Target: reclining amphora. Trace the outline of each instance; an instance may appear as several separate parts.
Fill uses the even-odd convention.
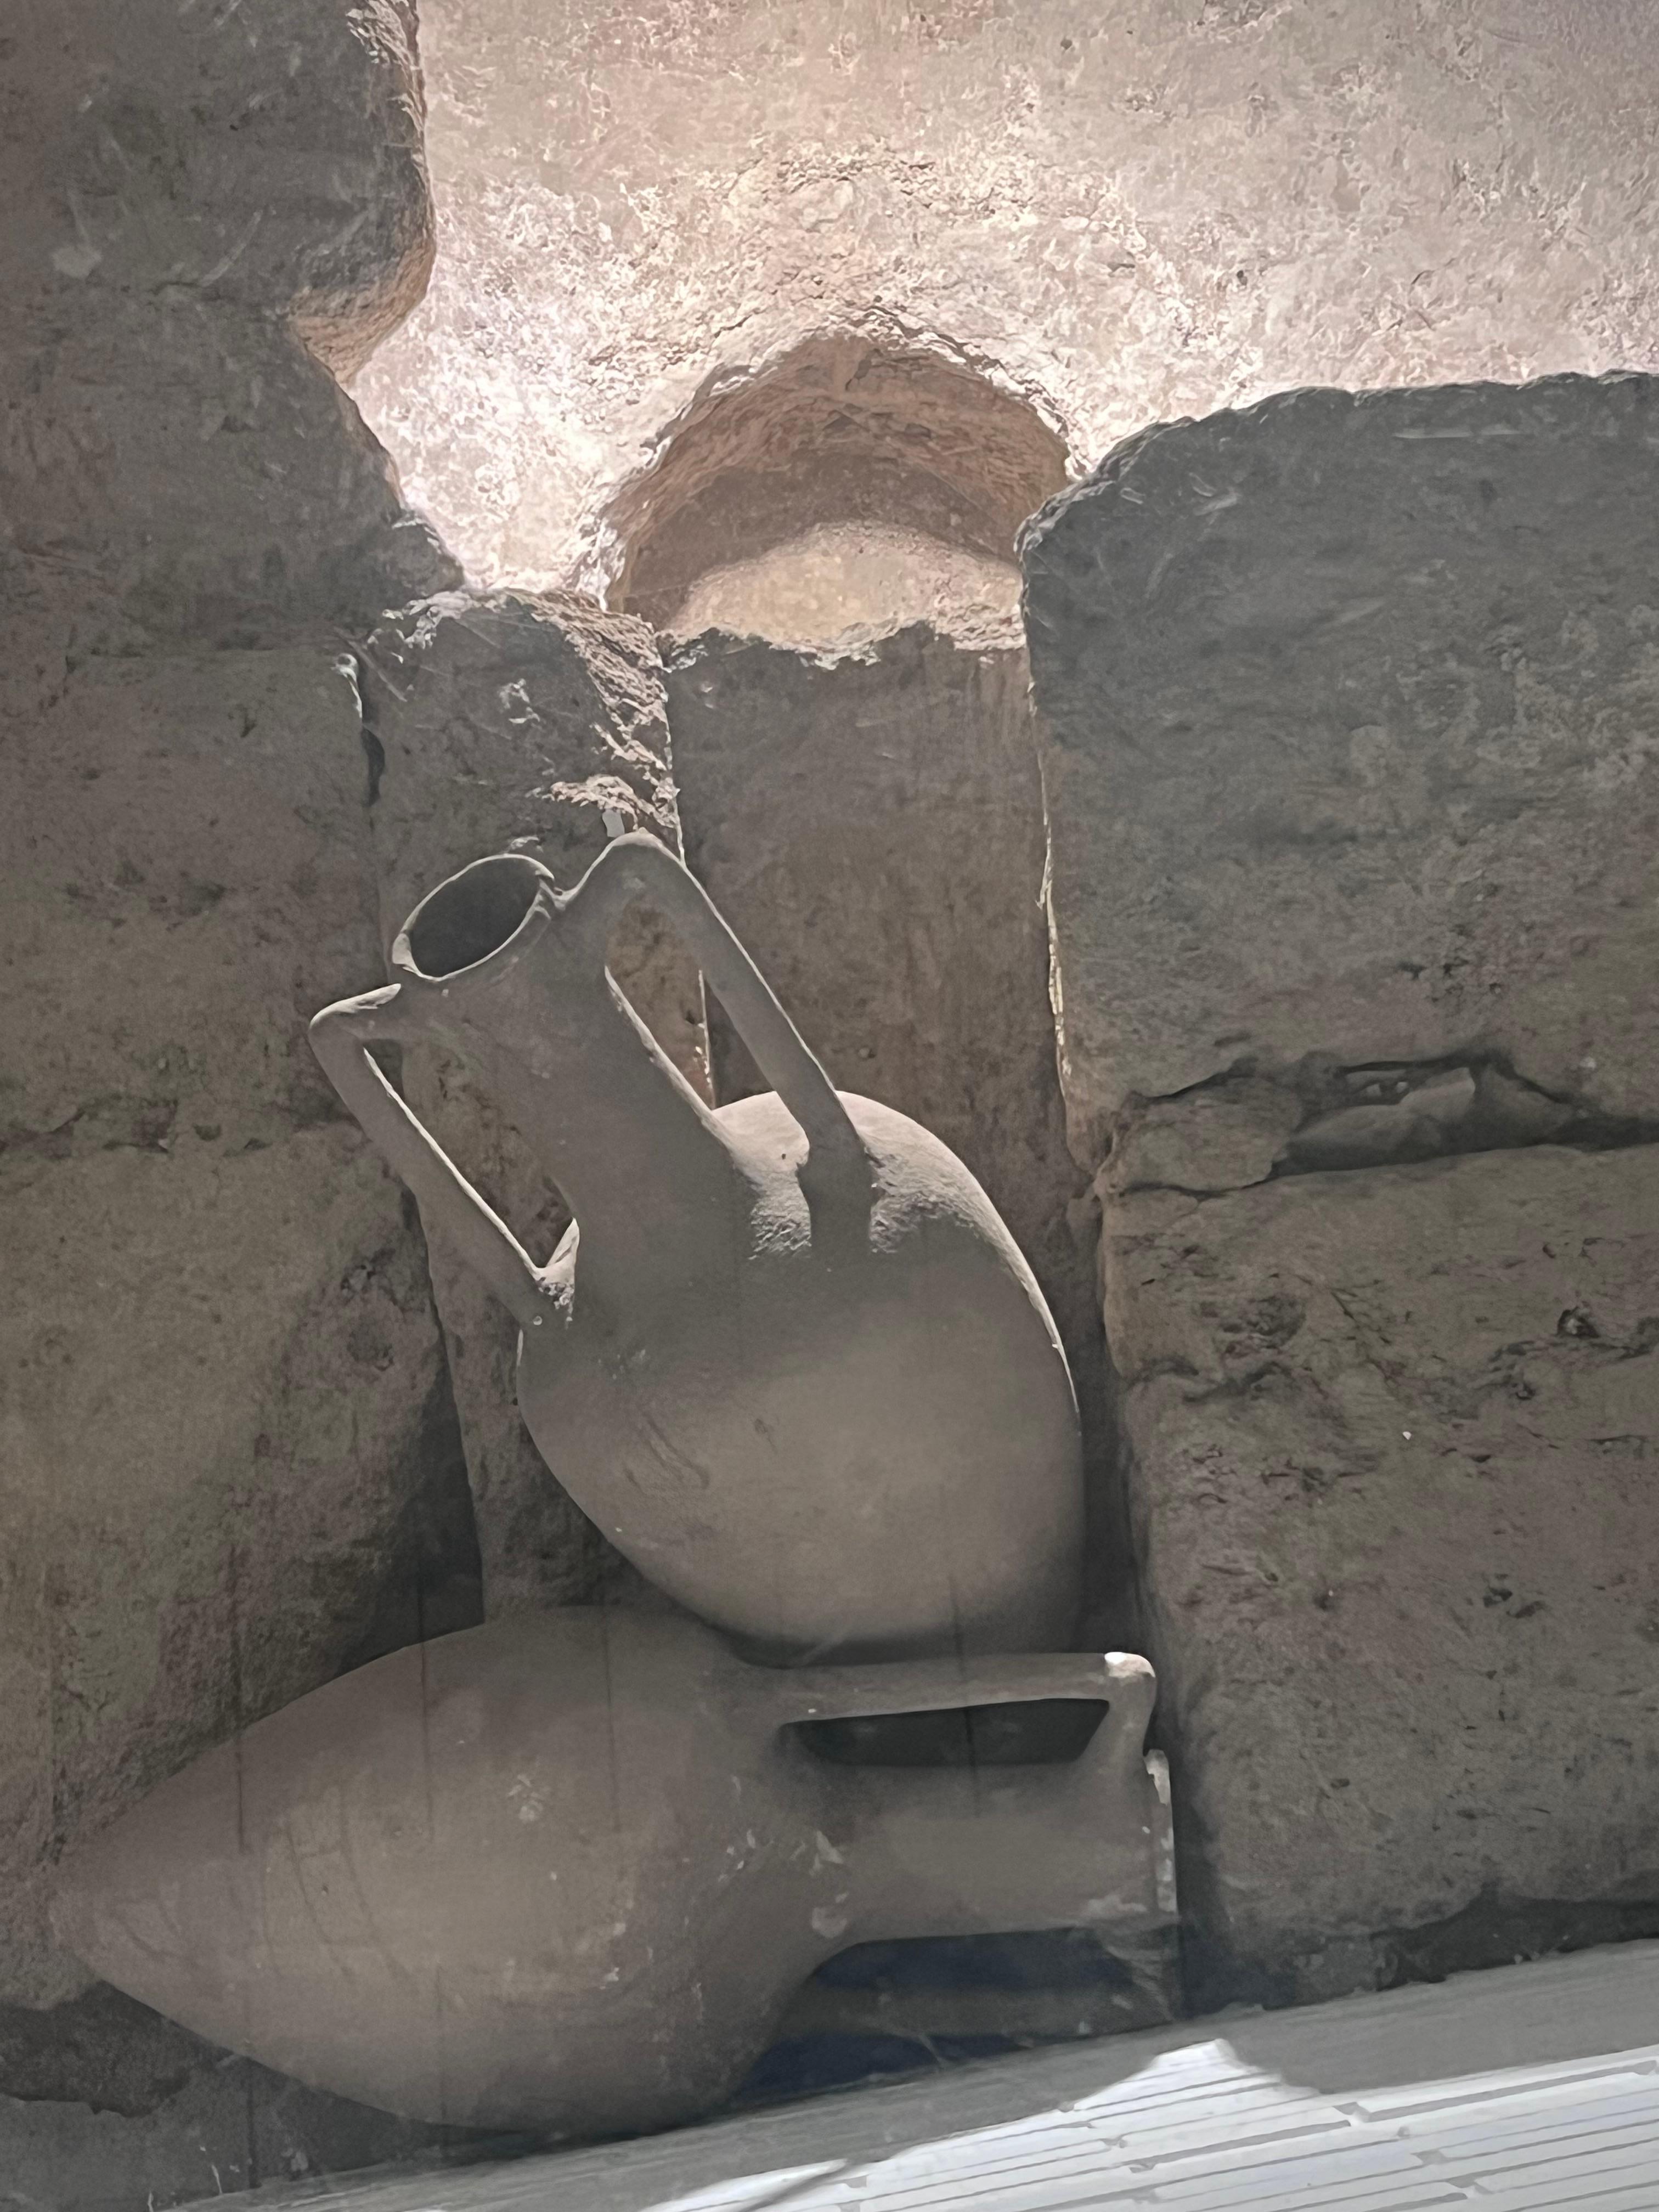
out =
[[[896,1111],[835,1089],[715,908],[677,858],[649,836],[617,837],[568,894],[538,861],[513,854],[479,860],[438,887],[411,914],[391,954],[394,983],[323,1011],[311,1026],[316,1052],[350,1110],[418,1200],[428,1233],[449,1238],[520,1322],[520,1407],[540,1454],[576,1502],[651,1581],[766,1661],[1055,1647],[1074,1629],[1083,1494],[1076,1400],[1054,1326],[1033,1276],[983,1190],[945,1146]],[[546,1266],[538,1266],[411,1114],[369,1054],[371,1044],[428,1038],[458,1053],[492,1091],[568,1205],[574,1223]],[[710,1110],[659,1051],[607,971],[606,948],[620,915],[647,902],[685,941],[774,1091]]]
[[[589,1607],[518,1616],[404,1650],[341,1677],[210,1751],[64,1857],[53,1913],[58,1935],[99,1976],[198,2032],[318,2087],[429,2121],[592,2135],[689,2120],[730,2096],[775,2034],[793,1991],[830,1955],[860,1942],[1075,1926],[1137,1935],[1172,1916],[1172,1846],[1161,1772],[1142,1751],[1154,1684],[1146,1662],[1120,1655],[938,1656],[868,1666],[752,1668],[686,1615]],[[1099,1723],[1074,1759],[980,1768],[852,1767],[817,1755],[801,1723],[1054,1699]]]

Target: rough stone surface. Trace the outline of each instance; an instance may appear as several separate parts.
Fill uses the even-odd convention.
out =
[[[1109,1158],[1097,1181],[1103,1200],[1144,1189],[1171,1189],[1203,1196],[1239,1188],[1266,1180],[1285,1155],[1286,1144],[1304,1118],[1303,1103],[1293,1089],[1264,1079],[1239,1076],[1169,1098],[1131,1099],[1114,1130]]]
[[[1633,377],[1359,395],[1315,391],[1133,438],[1024,533],[1025,604],[1048,813],[1062,1078],[1073,1152],[1099,1167],[1106,1330],[1118,1376],[1137,1567],[1178,1792],[1193,1996],[1301,1998],[1545,1944],[1621,1913],[1659,1914],[1651,1826],[1649,1467],[1659,1428],[1655,1302],[1654,1045],[1659,1001],[1654,383]]]
[[[84,652],[107,629],[136,622],[151,635],[241,645],[275,641],[296,622],[362,629],[386,608],[453,585],[460,573],[426,525],[404,508],[389,459],[321,362],[349,367],[419,296],[431,258],[431,221],[420,137],[421,102],[409,0],[276,0],[258,10],[174,5],[170,0],[27,0],[7,22],[0,71],[0,199],[9,210],[0,254],[9,311],[0,331],[0,505],[6,550],[76,600],[76,642]]]
[[[750,376],[717,378],[664,433],[652,462],[620,489],[605,514],[605,538],[615,546],[611,599],[665,627],[684,600],[710,565],[711,548],[728,564],[808,542],[817,531],[902,521],[929,545],[963,558],[1006,562],[1021,523],[1066,481],[1065,446],[1035,408],[945,351],[841,335],[809,341]],[[854,557],[854,574],[874,564]]]
[[[1659,1524],[1653,1498],[1659,1423],[1659,1149],[1588,1152],[1543,1146],[1400,1167],[1291,1177],[1209,1200],[1149,1191],[1109,1206],[1103,1263],[1107,1325],[1124,1383],[1132,1494],[1165,1735],[1173,1756],[1185,1907],[1222,1992],[1307,1997],[1398,1971],[1389,1937],[1481,1906],[1524,1920],[1529,1906],[1659,1902],[1653,1799],[1659,1768]]]
[[[349,375],[421,297],[433,262],[434,232],[422,143],[423,103],[410,0],[264,0],[253,18],[237,9],[178,6],[175,0],[25,0],[9,15],[0,112],[0,182],[9,216],[0,253],[12,300],[40,295],[40,313],[81,323],[125,295],[153,295],[171,307],[235,305],[292,320],[322,361]]]
[[[418,1234],[395,1185],[337,1109],[303,1036],[311,1006],[355,986],[377,955],[373,870],[355,701],[325,641],[267,652],[90,659],[7,727],[3,991],[9,1040],[0,1175],[8,1245],[0,1328],[4,1451],[0,1728],[0,1997],[33,2005],[70,2002],[87,1980],[46,1927],[52,1858],[64,1838],[100,1823],[211,1742],[374,1651],[478,1617],[478,1574],[459,1448]],[[100,2022],[83,2032],[117,2074],[149,2038],[142,2025]],[[174,2142],[177,2129],[131,2114],[139,2138]]]
[[[606,507],[714,379],[746,374],[822,335],[858,327],[910,346],[929,340],[1032,403],[1085,465],[1148,422],[1205,412],[1297,384],[1406,385],[1650,364],[1659,335],[1659,252],[1653,218],[1659,100],[1659,13],[1643,0],[1355,0],[1317,8],[1278,0],[945,0],[897,9],[886,0],[422,0],[421,27],[441,252],[428,297],[358,380],[364,409],[476,577],[488,583],[567,581],[595,550]]]
[[[50,1939],[44,1910],[55,1852],[239,1724],[368,1656],[479,1615],[479,1574],[465,1472],[417,1221],[336,1103],[305,1043],[307,1015],[373,971],[380,953],[366,762],[343,652],[385,607],[453,583],[459,570],[401,501],[387,459],[317,357],[348,367],[417,295],[430,248],[411,21],[398,0],[280,0],[259,9],[175,7],[169,0],[24,0],[0,27],[0,746],[8,805],[0,812],[0,992],[9,1049],[0,1078],[0,1200],[7,1219],[0,1356],[0,2197],[133,2212],[246,2179],[410,2149],[415,2132],[240,2066],[99,1988]]]
[[[648,829],[678,849],[660,659],[647,627],[569,597],[470,599],[457,592],[408,610],[373,634],[359,659],[376,793],[373,816],[386,949],[416,902],[459,866],[508,847],[534,854],[570,889],[607,842],[606,810],[627,830]],[[454,1256],[439,1232],[430,1239],[429,1260],[473,1491],[489,1614],[496,1618],[520,1607],[580,1601],[624,1587],[639,1601],[647,1590],[553,1479],[519,1417],[515,1399],[517,1325]],[[454,1056],[429,1046],[404,1056],[408,1100],[537,1258],[550,1257],[570,1215],[517,1133]],[[670,1056],[707,1093],[701,980],[679,947],[644,916],[614,946],[617,978]],[[385,973],[377,962],[354,986],[370,988]]]
[[[677,637],[690,638],[715,629],[808,650],[826,650],[854,635],[874,635],[924,623],[945,634],[959,635],[964,623],[1017,623],[1021,575],[1012,560],[994,560],[943,543],[908,526],[853,524],[816,526],[792,542],[762,554],[722,562],[700,576],[665,627]]]
[[[957,640],[920,626],[820,655],[715,633],[685,643],[668,659],[669,710],[686,855],[838,1086],[876,1098],[918,1121],[949,1144],[982,1183],[1031,1263],[1062,1331],[1092,1425],[1104,1428],[1097,1305],[1072,1211],[1084,1180],[1066,1150],[1048,994],[1048,939],[1042,905],[1043,826],[1022,652],[1005,628]],[[765,1087],[723,1014],[710,1004],[710,1036],[715,1095],[723,1101]],[[1096,1565],[1120,1567],[1101,1434],[1091,1433],[1101,1535]]]
[[[1133,440],[1028,530],[1026,603],[1053,841],[1052,897],[1061,994],[1064,1078],[1074,1149],[1096,1159],[1126,1095],[1181,1091],[1241,1063],[1287,1067],[1314,1054],[1351,1064],[1488,1056],[1553,1095],[1616,1121],[1649,1115],[1659,1011],[1659,382],[1636,377],[1364,396],[1313,391]]]
[[[422,521],[403,507],[387,458],[330,374],[281,326],[233,306],[123,295],[9,329],[0,343],[0,488],[9,544],[49,586],[78,585],[77,644],[96,648],[100,631],[137,623],[149,638],[244,645],[275,642],[296,624],[333,624],[343,644],[392,606],[454,584],[459,573]]]
[[[0,2093],[0,2203],[16,2212],[161,2212],[161,2208],[207,2201],[264,2183],[300,2183],[336,2172],[432,2153],[434,2131],[348,2101],[313,2093],[294,2081],[222,2051],[100,1984],[83,1998],[46,2010],[0,2006],[0,2067],[10,2094]]]

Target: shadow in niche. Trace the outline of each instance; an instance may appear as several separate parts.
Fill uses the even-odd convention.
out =
[[[778,2035],[732,2101],[730,2110],[746,2109],[1063,2041],[1168,2022],[1178,1980],[1178,1931],[1099,1932],[1080,1928],[886,1940],[854,1945],[824,1963],[798,1992]],[[842,1766],[996,1771],[1032,1764],[1069,1763],[1083,1755],[1107,1714],[1105,1702],[1046,1699],[1018,1704],[797,1724],[793,1732],[818,1757]]]
[[[618,491],[604,520],[617,554],[609,603],[665,628],[694,583],[711,569],[750,560],[831,524],[896,523],[943,545],[1010,562],[1018,526],[1066,483],[1066,448],[1057,428],[1030,400],[996,384],[956,349],[892,327],[821,333],[752,371],[716,373],[660,437],[652,462]]]
[[[1304,1966],[1328,1948],[1342,1953],[1346,1987],[1340,1993],[1397,1990],[1445,1983],[1453,1977],[1537,1962],[1617,1944],[1659,1938],[1659,1882],[1648,1883],[1650,1894],[1613,1900],[1563,1900],[1506,1897],[1492,1885],[1464,1908],[1440,1921],[1333,1938],[1308,1934],[1298,1954]],[[1182,1950],[1184,2016],[1195,2020],[1239,2007],[1300,2012],[1331,1991],[1308,1989],[1297,1966],[1270,1967],[1238,1958],[1195,1923],[1185,1929]]]
[[[481,1561],[471,1493],[447,1369],[441,1366],[423,1411],[410,1466],[410,1491],[391,1531],[385,1564],[375,1581],[373,1607],[357,1637],[343,1655],[337,1673],[343,1674],[412,1644],[483,1624],[484,1619]]]

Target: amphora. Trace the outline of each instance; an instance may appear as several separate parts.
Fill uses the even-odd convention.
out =
[[[349,1107],[419,1200],[429,1234],[449,1237],[520,1321],[519,1398],[524,1419],[547,1464],[582,1508],[653,1583],[763,1657],[871,1656],[1064,1644],[1074,1627],[1083,1529],[1077,1404],[1055,1328],[1030,1272],[983,1191],[949,1149],[910,1120],[866,1098],[837,1093],[718,912],[678,860],[648,836],[615,840],[568,894],[532,858],[507,854],[478,861],[440,886],[416,909],[393,946],[392,985],[326,1009],[312,1024],[316,1051]],[[423,1129],[380,1072],[368,1047],[437,1038],[474,1065],[568,1201],[575,1224],[547,1265],[538,1265]],[[606,946],[620,914],[644,899],[678,930],[775,1091],[710,1111],[639,1022],[606,969]]]
[[[1175,1906],[1167,1796],[1141,1747],[1155,1686],[1145,1660],[1116,1656],[1025,1654],[841,1668],[754,1668],[686,1616],[592,1607],[516,1618],[395,1653],[319,1689],[202,1758],[64,1862],[54,1917],[59,1934],[100,1976],[201,2034],[313,2085],[423,2120],[589,2134],[665,2124],[709,2109],[732,2093],[770,2040],[793,1988],[830,1954],[861,1940],[1083,1925],[1130,1931],[1169,1919]],[[949,1769],[850,1767],[818,1758],[793,1724],[814,1719],[1050,1698],[1093,1700],[1106,1715],[1072,1762]]]

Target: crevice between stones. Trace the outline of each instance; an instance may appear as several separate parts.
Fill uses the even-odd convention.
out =
[[[1470,1052],[1423,1060],[1341,1064],[1316,1053],[1286,1069],[1266,1073],[1243,1062],[1175,1092],[1151,1098],[1132,1094],[1119,1114],[1096,1185],[1103,1200],[1160,1192],[1201,1201],[1290,1176],[1368,1170],[1491,1151],[1526,1149],[1543,1143],[1599,1152],[1659,1142],[1659,1116],[1613,1116],[1580,1097],[1549,1090],[1518,1073],[1506,1054]]]

